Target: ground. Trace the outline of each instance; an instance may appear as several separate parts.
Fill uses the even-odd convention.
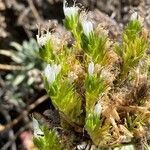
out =
[[[59,117],[46,94],[46,93],[43,87],[40,70],[41,70],[43,65],[39,66],[40,62],[33,64],[34,67],[29,67],[27,62],[31,62],[32,58],[28,61],[27,56],[21,58],[25,60],[21,63],[17,63],[16,59],[12,58],[12,54],[18,51],[14,48],[20,48],[17,44],[12,46],[12,42],[16,42],[22,45],[23,41],[33,38],[35,39],[38,32],[37,29],[37,25],[48,26],[60,32],[65,32],[62,26],[62,21],[64,17],[63,10],[63,5],[62,0],[44,0],[46,1],[38,0],[0,0],[0,99],[0,129],[6,128],[6,130],[2,130],[0,134],[0,146],[2,150],[11,149],[13,150],[25,148],[24,142],[26,138],[25,137],[29,138],[31,134],[31,115],[38,117],[44,122],[50,126],[56,126],[59,122]],[[89,15],[96,23],[100,23],[104,25],[108,30],[111,38],[119,38],[121,32],[123,27],[128,21],[132,12],[137,11],[144,19],[144,24],[145,28],[150,29],[150,0],[144,0],[143,1],[137,0],[86,0],[78,1],[76,2],[80,2],[79,6],[89,11]],[[25,64],[28,69],[18,68],[19,66],[23,67]],[[26,49],[25,44],[22,50]]]

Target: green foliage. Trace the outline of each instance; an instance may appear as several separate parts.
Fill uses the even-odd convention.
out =
[[[81,25],[79,19],[79,15],[78,11],[79,13],[78,7],[72,7],[68,10],[67,11],[69,12],[65,14],[65,18],[63,22],[65,27],[66,27],[66,29],[70,30],[74,37],[78,42],[80,41],[80,37],[79,35],[81,31]],[[65,7],[64,7],[64,13],[66,8],[67,10],[69,8]]]
[[[53,55],[52,50],[51,41],[50,40],[48,41],[47,42],[44,46],[40,48],[39,53],[40,56],[45,62],[50,63],[54,58],[54,53]]]
[[[95,75],[89,76],[91,75],[87,75],[85,79],[85,87],[86,93],[85,91],[86,103],[86,109],[87,113],[91,111],[92,110],[94,110],[94,107],[96,103],[97,102],[100,95],[101,94],[105,91],[106,87],[106,85],[104,81],[104,80],[99,77]]]
[[[120,44],[116,46],[116,50],[117,54],[121,57],[122,61],[121,76],[120,78],[123,79],[125,78],[127,74],[132,68],[136,67],[142,57],[143,58],[145,56],[148,45],[147,40],[142,37],[141,33],[142,27],[139,21],[137,20],[133,20],[131,21],[130,21],[126,28],[123,34],[123,40],[122,44]]]
[[[57,131],[51,130],[47,129],[49,128],[43,127],[43,131],[44,135],[42,136],[40,136],[34,137],[33,142],[34,140],[34,143],[38,149],[39,150],[61,150],[62,148],[60,143],[59,138],[56,132]]]
[[[124,32],[123,36],[126,36],[128,40],[134,41],[135,40],[138,35],[139,37],[139,35],[142,30],[142,26],[140,22],[138,21],[140,20],[131,20],[127,25],[124,31]]]
[[[64,21],[64,25],[68,30],[73,31],[78,25],[79,19],[78,21],[79,16],[77,14],[76,16],[66,17]]]
[[[109,124],[105,125],[107,124],[103,125],[102,123],[102,119],[96,114],[92,113],[90,113],[86,119],[86,122],[85,127],[87,131],[91,137],[95,145],[96,145],[100,147],[102,147],[100,146],[104,147],[108,144],[107,143],[110,139],[110,134],[109,132],[110,126]]]
[[[115,46],[115,52],[111,49],[108,36],[98,26],[95,30],[92,23],[82,16],[76,7],[64,8],[65,17],[64,24],[67,29],[72,33],[74,40],[72,44],[68,47],[68,41],[64,41],[59,51],[55,51],[54,45],[49,41],[53,38],[53,33],[49,33],[49,39],[47,39],[45,46],[41,47],[40,53],[44,53],[41,56],[48,64],[44,71],[44,75],[45,87],[55,107],[59,112],[61,120],[61,125],[66,123],[67,125],[61,126],[66,129],[73,129],[77,132],[82,132],[82,128],[86,130],[92,142],[99,148],[112,146],[123,143],[126,139],[131,138],[134,133],[138,132],[136,128],[142,129],[143,121],[146,122],[148,115],[145,115],[148,110],[142,113],[143,120],[139,117],[141,111],[127,115],[129,110],[135,111],[132,106],[128,111],[130,103],[128,99],[134,100],[134,97],[129,97],[130,90],[133,89],[135,82],[137,87],[139,80],[138,75],[131,79],[131,76],[128,80],[128,82],[124,82],[127,77],[128,73],[132,73],[136,66],[146,58],[146,52],[148,45],[147,39],[142,35],[142,26],[138,20],[133,20],[128,23],[123,32],[122,42]],[[122,84],[118,87],[118,82],[124,83],[125,85]],[[41,38],[41,40],[46,37],[44,35],[39,38]],[[57,41],[59,37],[55,37],[55,41]],[[80,131],[75,128],[81,128]],[[71,128],[67,128],[68,124]],[[137,78],[137,81],[133,81]],[[112,80],[109,83],[108,80]],[[122,121],[126,119],[126,122]]]
[[[91,113],[90,112],[86,119],[86,126],[85,124],[86,129],[90,132],[93,132],[95,129],[95,131],[99,129],[101,122],[100,118],[97,114]]]
[[[67,81],[63,82],[61,82],[58,80],[60,79],[56,80],[55,81],[52,85],[45,81],[46,88],[48,93],[51,97],[52,101],[54,105],[59,111],[64,113],[72,122],[79,122],[79,117],[82,111],[81,110],[81,100],[80,100],[78,95],[74,88],[74,86]]]
[[[86,53],[87,53],[88,57],[91,57],[94,62],[97,63],[102,63],[106,58],[105,59],[106,55],[107,49],[106,50],[107,37],[104,36],[103,38],[101,35],[95,33],[91,33],[89,37],[87,37],[83,32],[81,35],[81,46]]]
[[[136,128],[136,130],[139,129],[143,124],[144,126],[147,119],[148,121],[148,116],[146,115],[140,114],[133,116],[129,115],[129,114],[128,112],[127,117],[125,121],[126,125],[129,130],[130,131],[134,131]]]

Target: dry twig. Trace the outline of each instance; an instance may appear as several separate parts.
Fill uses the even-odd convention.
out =
[[[32,0],[27,0],[28,3],[32,12],[38,23],[41,22],[42,19],[41,18],[35,6],[34,5]]]
[[[8,70],[9,71],[14,70],[12,71],[17,70],[25,70],[25,67],[24,66],[12,65],[4,64],[0,64],[0,70]]]
[[[41,97],[35,101],[35,102],[28,106],[26,110],[23,110],[21,114],[15,119],[4,126],[2,126],[4,127],[0,129],[0,132],[4,132],[18,123],[23,119],[21,118],[23,118],[28,115],[28,113],[32,110],[37,106],[43,102],[47,99],[49,98],[47,97],[49,96],[45,95]]]

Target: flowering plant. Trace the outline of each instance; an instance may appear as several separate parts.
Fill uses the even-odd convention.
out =
[[[132,142],[133,137],[134,138],[144,137],[144,128],[143,124],[148,122],[149,115],[150,115],[148,102],[149,88],[149,68],[149,58],[146,54],[146,51],[149,45],[148,39],[143,31],[141,22],[132,15],[132,19],[126,27],[123,33],[122,43],[117,43],[111,42],[105,31],[101,32],[98,25],[95,29],[93,23],[85,18],[81,20],[81,12],[77,6],[69,7],[66,6],[66,1],[64,1],[64,11],[65,17],[64,24],[67,29],[72,33],[72,37],[74,40],[70,46],[68,46],[68,41],[63,39],[62,38],[63,44],[55,51],[54,46],[52,41],[54,37],[53,34],[48,32],[37,37],[38,42],[41,47],[40,56],[48,64],[44,71],[44,81],[46,90],[51,99],[53,104],[60,114],[61,125],[63,129],[72,130],[81,135],[84,130],[89,137],[87,141],[90,139],[93,144],[97,147],[113,147],[119,144]],[[58,44],[59,37],[55,37],[55,43]],[[140,93],[143,87],[145,91],[142,95]],[[146,70],[146,74],[142,70]]]

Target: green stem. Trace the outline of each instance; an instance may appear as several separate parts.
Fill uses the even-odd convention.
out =
[[[72,30],[73,35],[76,40],[76,46],[79,51],[81,48],[80,43],[81,39],[79,34],[75,28]]]

